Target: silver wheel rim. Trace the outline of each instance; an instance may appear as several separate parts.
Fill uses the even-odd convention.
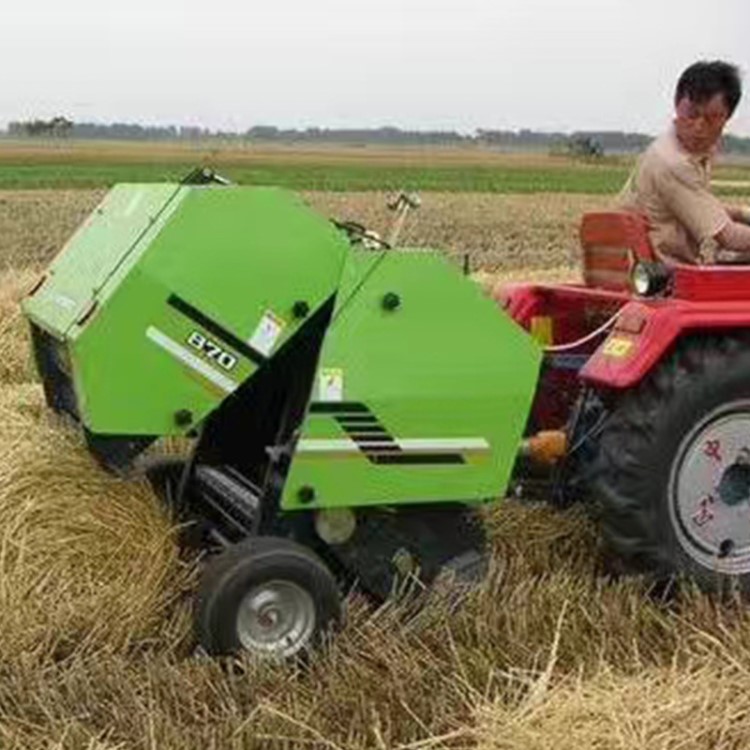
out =
[[[743,400],[724,405],[712,412],[689,432],[680,444],[671,471],[668,491],[670,519],[681,547],[693,560],[704,567],[723,574],[740,575],[750,572],[750,401]]]
[[[316,622],[315,606],[311,594],[294,582],[283,580],[272,580],[254,587],[242,598],[237,615],[237,635],[243,648],[258,655],[277,658],[287,658],[296,654],[309,644],[315,630]]]

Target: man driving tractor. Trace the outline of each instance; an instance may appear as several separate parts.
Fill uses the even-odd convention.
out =
[[[682,73],[675,91],[675,116],[673,127],[655,140],[640,158],[619,199],[620,207],[646,215],[650,226],[650,238],[656,254],[664,260],[690,264],[711,263],[750,263],[750,208],[724,205],[710,190],[711,168],[725,125],[734,112],[741,98],[741,78],[736,66],[721,61],[694,63]]]

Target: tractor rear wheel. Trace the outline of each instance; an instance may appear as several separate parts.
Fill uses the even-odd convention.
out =
[[[746,336],[691,338],[679,343],[675,352],[638,388],[624,395],[606,420],[591,467],[592,492],[606,543],[632,568],[650,571],[661,577],[687,575],[705,590],[750,592],[750,340]]]
[[[195,632],[200,643],[208,653],[217,655],[247,652],[259,657],[281,660],[304,654],[318,645],[327,631],[338,623],[341,617],[341,601],[337,583],[330,571],[312,551],[290,540],[274,537],[251,537],[210,558],[200,582],[194,613]]]

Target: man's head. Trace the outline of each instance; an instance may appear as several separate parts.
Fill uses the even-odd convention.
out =
[[[734,112],[740,100],[742,91],[740,73],[736,66],[720,61],[694,63],[683,72],[678,82],[675,93],[675,105],[676,113],[675,124],[679,140],[688,151],[699,154],[709,152],[718,142],[721,137],[725,124]]]

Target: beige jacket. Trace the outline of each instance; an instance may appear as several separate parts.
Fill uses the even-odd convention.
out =
[[[650,237],[655,251],[662,259],[692,264],[714,261],[717,248],[715,237],[731,220],[724,206],[710,191],[710,180],[713,154],[697,156],[683,150],[673,129],[655,140],[639,159],[635,169],[618,198],[618,204],[621,209],[638,211],[647,217],[651,228]]]

